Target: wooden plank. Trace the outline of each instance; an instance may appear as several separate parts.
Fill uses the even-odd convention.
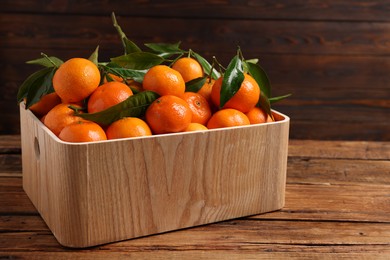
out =
[[[0,135],[0,154],[15,153],[20,153],[21,151],[21,139],[20,135]]]
[[[360,250],[359,246],[390,246],[390,223],[361,223],[308,221],[264,220],[244,220],[229,221],[157,235],[99,246],[99,250],[116,251],[131,251],[157,249],[174,250],[183,251],[194,248],[204,251],[212,250],[237,249],[244,250],[249,249],[253,250],[260,249],[264,246],[285,245],[290,247],[295,245],[316,246],[325,246],[329,249],[333,246],[347,246],[351,247],[349,252],[353,252],[353,248]],[[39,231],[35,232],[5,232],[0,235],[0,251],[27,251],[31,250],[38,251],[63,251],[68,250],[60,246],[53,236],[48,231]]]
[[[390,222],[390,208],[386,205],[390,205],[389,185],[382,185],[359,183],[352,181],[352,184],[340,183],[331,184],[320,179],[316,180],[310,179],[311,182],[305,182],[304,175],[299,181],[297,177],[290,180],[288,173],[286,193],[286,203],[282,210],[262,215],[253,216],[255,218],[278,219],[314,220],[333,221],[385,222],[386,223]],[[23,190],[22,190],[20,178],[3,178],[0,178],[0,215],[4,215],[25,214],[34,215],[38,214],[36,210]],[[329,180],[332,174],[329,173]],[[365,193],[365,197],[360,195]],[[302,184],[293,184],[299,182]]]
[[[20,135],[0,135],[0,154],[20,154],[21,150],[21,148]]]
[[[269,0],[252,2],[248,1],[216,1],[208,0],[194,1],[190,3],[177,0],[175,1],[132,1],[130,6],[127,1],[116,1],[112,2],[108,1],[84,1],[82,2],[74,0],[62,1],[42,1],[31,0],[19,1],[5,0],[2,6],[2,12],[69,14],[108,15],[111,11],[115,11],[118,15],[129,16],[176,17],[207,18],[211,17],[226,18],[267,19],[328,20],[346,20],[359,21],[363,20],[384,21],[389,21],[388,11],[389,9],[387,2],[378,0],[369,2],[341,0],[336,2],[329,0],[322,1],[318,0],[312,0],[308,1],[300,0],[292,2],[287,0],[275,1]]]
[[[40,232],[49,230],[47,226],[41,217],[37,215],[0,215],[0,227],[1,233],[10,232],[36,232],[40,231]]]
[[[377,161],[342,159],[335,160],[329,159],[303,158],[290,158],[288,162],[288,181],[291,183],[326,183],[330,185],[340,183],[384,184],[389,185],[390,183],[390,160]]]
[[[313,106],[301,105],[300,107],[294,106],[289,106],[281,104],[273,108],[283,111],[288,111],[289,117],[293,120],[305,120],[307,123],[315,121],[319,121],[318,124],[326,120],[328,123],[330,128],[334,127],[337,128],[338,124],[349,123],[360,123],[364,122],[373,121],[373,116],[377,121],[376,125],[390,126],[390,121],[384,121],[389,117],[388,114],[389,108],[371,107],[345,104],[343,107],[342,105],[338,106],[327,105],[321,106]],[[326,119],[322,119],[325,114],[327,117]],[[318,114],[322,114],[321,118],[319,118]]]
[[[372,124],[368,123],[368,124],[360,122],[342,122],[324,121],[320,122],[316,121],[307,122],[307,120],[297,120],[292,117],[291,131],[291,137],[304,140],[310,139],[321,140],[360,140],[374,141],[385,140],[383,141],[390,140],[390,130],[389,125],[380,123],[378,124],[374,123]],[[284,113],[289,113],[285,111],[280,110]]]
[[[262,215],[253,216],[254,218],[277,219],[294,220],[335,221],[362,222],[371,222],[390,223],[390,189],[390,185],[358,184],[338,184],[318,183],[308,183],[305,185],[288,183],[286,191],[286,204],[281,211],[277,211]]]
[[[390,160],[390,142],[379,142],[357,141],[327,141],[305,140],[289,140],[289,156],[292,157],[315,158],[352,159],[375,160]]]
[[[6,192],[15,193],[24,193],[22,185],[22,178],[18,177],[17,178],[7,177],[0,177],[0,192],[2,192],[4,194],[8,193]]]
[[[3,176],[9,176],[20,177],[22,169],[21,164],[21,158],[20,154],[0,154],[0,177]]]
[[[139,260],[160,259],[162,260],[169,259],[230,259],[234,260],[267,258],[272,259],[342,259],[346,258],[377,259],[388,259],[390,252],[389,247],[385,245],[374,246],[370,245],[348,246],[341,246],[337,245],[331,246],[318,246],[292,245],[276,245],[262,244],[253,249],[243,249],[238,247],[204,251],[194,248],[183,250],[177,250],[161,246],[156,246],[148,250],[144,249],[129,251],[97,251],[86,251],[46,252],[39,251],[29,252],[10,252],[0,251],[0,258],[9,259],[70,259],[141,259]]]
[[[0,192],[0,215],[8,215],[12,214],[25,215],[38,214],[37,210],[35,208],[24,191],[17,192],[13,192],[8,191],[4,192]]]
[[[129,38],[140,44],[151,42],[176,42],[181,41],[184,49],[191,48],[202,53],[207,50],[219,57],[219,53],[223,50],[230,53],[231,58],[235,53],[238,44],[247,56],[253,56],[253,52],[247,51],[252,49],[259,53],[300,54],[307,54],[316,55],[320,54],[367,55],[388,55],[390,52],[387,44],[389,37],[387,33],[390,29],[390,23],[360,22],[335,22],[317,21],[311,22],[299,21],[257,20],[201,19],[158,18],[148,17],[127,17],[117,18]],[[102,50],[108,49],[116,50],[117,56],[121,54],[121,43],[109,15],[97,18],[93,16],[71,15],[37,15],[25,14],[21,15],[5,14],[0,17],[0,21],[3,25],[0,29],[0,34],[8,36],[6,41],[0,41],[0,48],[26,48],[25,42],[29,42],[28,48],[43,51],[54,46],[59,49],[89,49],[91,53],[99,44]],[[176,25],[173,29],[172,24]],[[15,31],[19,33],[11,33]]]
[[[0,135],[20,134],[20,122],[19,117],[18,110],[12,107],[14,105],[12,105],[9,110],[3,114],[0,120],[1,120],[0,129]],[[0,98],[0,102],[3,102],[2,98]],[[6,104],[9,102],[7,101],[6,100],[7,103],[0,103],[2,104]]]
[[[22,185],[22,178],[8,177],[0,176],[0,215],[13,215],[18,214],[22,215],[29,214],[37,215],[38,213],[25,192],[24,191]]]

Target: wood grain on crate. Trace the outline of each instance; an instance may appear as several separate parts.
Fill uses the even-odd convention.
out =
[[[144,259],[179,259],[185,258],[208,259],[212,258],[223,259],[236,259],[264,257],[273,258],[316,258],[320,257],[385,259],[390,256],[390,218],[389,151],[390,143],[386,142],[308,141],[290,139],[286,196],[286,206],[280,211],[172,232],[160,235],[119,242],[83,250],[70,250],[60,246],[22,189],[21,169],[3,174],[8,165],[20,165],[20,158],[13,156],[3,164],[0,173],[0,256],[6,258],[71,258],[75,259],[132,257]],[[18,136],[0,136],[0,155],[20,155],[20,140]],[[345,169],[345,174],[341,175],[341,169]],[[19,151],[15,153],[9,151]]]

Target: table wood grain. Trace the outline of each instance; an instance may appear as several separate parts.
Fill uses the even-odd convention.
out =
[[[58,243],[29,200],[22,187],[22,179],[20,137],[16,135],[1,135],[0,143],[0,259],[70,259],[108,259],[133,257],[139,259],[205,259],[302,258],[312,259],[317,257],[385,259],[390,258],[390,142],[290,140],[287,175],[286,204],[284,208],[278,211],[186,229],[79,250],[65,248]]]

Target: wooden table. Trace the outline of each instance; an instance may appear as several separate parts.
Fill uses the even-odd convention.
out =
[[[27,258],[100,258],[107,259],[131,257],[149,259],[189,259],[243,259],[264,257],[281,258],[351,257],[355,258],[390,259],[390,142],[307,141],[297,140],[290,140],[287,179],[286,206],[279,211],[192,228],[80,250],[64,248],[56,240],[35,209],[22,189],[22,178],[20,140],[20,136],[0,136],[0,259]]]

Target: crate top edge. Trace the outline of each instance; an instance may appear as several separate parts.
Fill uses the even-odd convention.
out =
[[[58,137],[39,120],[29,109],[25,109],[24,103],[20,103],[20,110],[29,115],[42,130],[57,142],[66,145],[77,146],[81,146],[97,144],[101,144],[115,142],[134,140],[147,139],[152,139],[157,138],[179,136],[186,135],[205,134],[210,132],[233,131],[237,129],[247,128],[264,127],[271,125],[285,124],[289,124],[290,118],[286,115],[276,110],[272,109],[272,113],[283,119],[274,122],[270,122],[262,124],[257,124],[224,128],[211,129],[198,131],[188,132],[183,132],[162,134],[147,136],[126,138],[109,140],[89,142],[83,142],[75,143],[63,141]]]

